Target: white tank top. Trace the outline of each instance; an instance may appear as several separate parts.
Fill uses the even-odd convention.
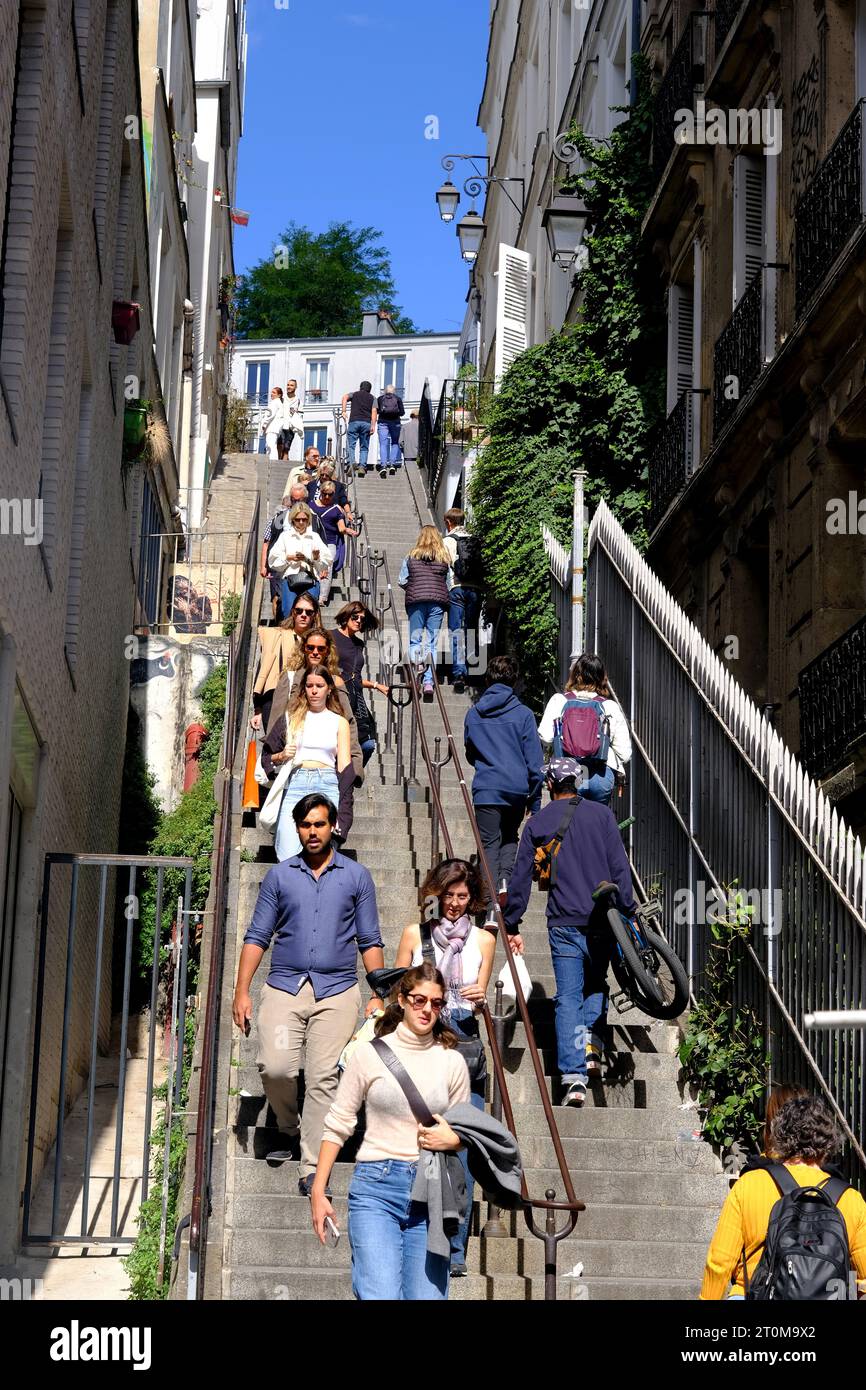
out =
[[[479,977],[482,963],[482,956],[480,948],[481,930],[473,925],[461,954],[463,974],[462,986],[449,989],[447,1008],[472,1009],[472,1002],[463,999],[459,992],[459,988],[476,983]],[[416,966],[421,964],[424,959],[420,943],[413,953],[411,965]],[[437,968],[439,966],[444,952],[434,939],[433,944]]]
[[[309,712],[305,717],[295,758],[295,763],[316,762],[336,767],[337,754],[337,733],[340,716],[327,709],[317,713]]]

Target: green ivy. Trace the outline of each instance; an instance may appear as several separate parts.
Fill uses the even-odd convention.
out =
[[[656,287],[656,274],[640,236],[641,222],[654,190],[650,166],[652,95],[647,63],[637,59],[638,100],[607,140],[599,141],[575,126],[570,133],[586,167],[583,173],[564,182],[563,190],[581,195],[589,212],[586,266],[578,273],[582,300],[579,321],[521,354],[508,369],[486,412],[487,437],[472,475],[470,495],[474,528],[481,537],[489,592],[503,606],[527,682],[527,700],[539,708],[548,680],[556,681],[557,626],[540,526],[543,522],[570,547],[574,468],[581,464],[587,471],[586,497],[591,504],[603,496],[640,547],[647,541],[646,516],[649,504],[646,462],[647,440],[663,409],[664,320]]]
[[[733,883],[728,890],[727,914],[708,922],[711,938],[702,988],[678,1051],[690,1082],[698,1087],[698,1104],[703,1112],[702,1134],[724,1151],[738,1142],[751,1149],[758,1148],[769,1058],[764,1047],[762,1022],[751,1008],[735,1002],[735,983],[751,932],[753,907],[747,905]]]
[[[224,595],[222,602],[223,636],[231,636],[237,624],[241,603],[241,594],[232,591]]]

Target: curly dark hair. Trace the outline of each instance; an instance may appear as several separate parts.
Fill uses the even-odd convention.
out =
[[[471,914],[483,911],[486,904],[486,898],[478,869],[466,860],[455,858],[443,860],[429,871],[419,891],[420,898],[423,904],[428,898],[434,897],[440,900],[448,889],[464,881],[471,896],[465,912]]]
[[[399,1002],[399,996],[411,994],[419,983],[435,983],[441,987],[444,997],[448,994],[444,978],[438,969],[429,962],[424,962],[419,965],[408,969],[390,993],[389,1002],[382,1017],[378,1019],[375,1025],[376,1036],[385,1036],[394,1031],[403,1018],[403,1009]],[[443,1023],[441,1017],[437,1017],[432,1030],[433,1038],[445,1048],[450,1049],[457,1046],[457,1035]]]
[[[831,1110],[823,1100],[813,1096],[801,1095],[788,1100],[777,1112],[770,1123],[773,1156],[784,1162],[798,1159],[819,1164],[834,1155],[841,1147],[841,1135]]]

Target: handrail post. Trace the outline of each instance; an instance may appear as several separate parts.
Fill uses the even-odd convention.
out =
[[[548,1208],[546,1214],[544,1241],[545,1263],[545,1301],[557,1301],[557,1234],[555,1213],[553,1208]],[[546,1189],[545,1197],[548,1202],[554,1202],[556,1196],[555,1189]]]
[[[431,779],[437,794],[434,798],[431,810],[431,867],[435,867],[439,861],[439,830],[438,807],[441,778],[439,762],[441,747],[441,738],[437,735],[434,740],[434,762],[431,770]]]
[[[503,1003],[504,985],[502,979],[497,979],[495,987],[495,999],[492,1020],[496,1045],[501,1055],[504,1045],[504,1024]],[[486,1239],[507,1237],[509,1234],[501,1218],[501,1209],[492,1201],[488,1201],[488,1216],[480,1235]],[[501,1123],[502,1117],[502,1098],[496,1070],[494,1067],[491,1097],[491,1116]]]

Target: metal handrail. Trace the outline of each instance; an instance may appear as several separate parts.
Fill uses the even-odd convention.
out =
[[[218,841],[214,849],[211,893],[214,905],[211,948],[205,1004],[196,1122],[193,1187],[189,1234],[189,1275],[193,1299],[203,1299],[202,1259],[207,1239],[207,1224],[210,1213],[209,1187],[213,1139],[213,1118],[216,1101],[216,1040],[225,939],[233,780],[232,773],[239,742],[240,692],[249,656],[248,633],[252,624],[254,595],[259,591],[256,581],[260,515],[260,498],[256,498],[243,562],[244,596],[238,623],[233,632],[229,649],[222,757],[222,784],[220,800]]]
[[[427,661],[448,745],[448,761],[452,762],[460,785],[467,815],[476,845],[479,863],[495,908],[498,929],[514,984],[518,1014],[523,1025],[547,1126],[568,1201],[558,1203],[549,1188],[544,1199],[530,1197],[523,1174],[521,1182],[525,1221],[532,1234],[546,1242],[546,1298],[555,1299],[555,1264],[551,1275],[552,1247],[574,1230],[578,1214],[586,1205],[576,1197],[546,1083],[545,1075],[498,900],[497,892],[480,834],[473,806],[436,673],[434,660],[430,656]],[[405,654],[399,623],[397,629],[399,664],[405,676],[405,683],[392,682],[391,691],[408,689],[417,733],[432,798],[434,820],[440,828],[448,857],[453,857],[453,841],[441,798],[437,770],[440,759],[432,755],[417,682]],[[516,1139],[517,1134],[502,1055],[489,1007],[485,1002],[482,1012],[489,1041],[496,1083],[499,1090],[506,1125]],[[537,1209],[549,1212],[565,1211],[567,1219],[562,1229],[539,1230],[532,1214]],[[387,561],[385,556],[382,567],[388,588],[389,607],[393,607],[393,595]]]

